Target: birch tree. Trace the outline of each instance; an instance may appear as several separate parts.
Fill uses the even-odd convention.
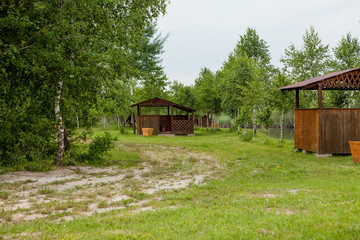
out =
[[[282,146],[283,140],[284,118],[284,114],[286,113],[295,106],[294,94],[291,92],[287,91],[283,92],[279,90],[279,88],[291,84],[291,82],[285,75],[278,72],[274,77],[273,82],[272,80],[271,99],[271,107],[280,111],[281,115],[280,116],[280,146]]]
[[[164,13],[167,1],[163,0],[147,1],[88,1],[84,0],[74,1],[63,0],[47,1],[39,1],[22,0],[18,1],[4,0],[0,6],[2,31],[0,31],[0,61],[2,72],[2,78],[6,76],[6,81],[1,81],[1,97],[2,107],[6,108],[13,100],[19,103],[20,110],[28,119],[38,112],[42,112],[43,117],[54,122],[57,133],[58,150],[56,156],[56,166],[61,164],[63,155],[64,121],[69,118],[68,105],[79,93],[76,86],[81,86],[81,91],[86,92],[90,101],[94,101],[96,94],[100,94],[105,81],[110,81],[113,75],[110,66],[110,55],[117,50],[123,57],[143,33],[144,27],[160,14]],[[21,104],[20,98],[26,98],[30,100],[42,99],[41,104],[29,105]],[[6,119],[8,127],[14,125],[7,111],[2,111],[0,118]],[[18,148],[21,136],[11,143],[13,148]],[[12,96],[8,90],[16,88],[20,96]],[[21,152],[16,155],[25,158],[30,152]],[[2,136],[11,135],[11,132],[2,131]],[[2,152],[2,158],[10,151]],[[40,155],[48,150],[39,150]],[[40,140],[43,135],[37,134]],[[41,124],[34,122],[34,126]],[[41,145],[36,148],[41,149]]]
[[[299,82],[322,75],[330,71],[331,61],[329,49],[329,45],[323,44],[318,34],[315,30],[312,25],[305,33],[302,38],[303,40],[303,44],[301,48],[297,49],[293,43],[286,50],[280,61],[284,64],[284,74],[294,83]],[[300,97],[305,107],[312,107],[316,106],[316,91],[302,91]]]

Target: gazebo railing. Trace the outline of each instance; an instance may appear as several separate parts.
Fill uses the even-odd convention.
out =
[[[174,120],[173,125],[173,133],[176,134],[194,134],[193,120]]]

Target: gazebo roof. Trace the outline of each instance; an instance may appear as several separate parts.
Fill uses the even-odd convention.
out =
[[[172,106],[185,111],[190,112],[194,112],[197,110],[184,106],[159,98],[156,97],[142,102],[131,105],[131,107],[139,106],[144,107],[163,107]]]
[[[356,68],[340,71],[330,73],[320,76],[307,80],[279,88],[283,91],[292,90],[316,90],[320,87],[325,90],[360,90],[360,67]]]

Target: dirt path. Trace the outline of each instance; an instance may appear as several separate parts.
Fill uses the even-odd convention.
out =
[[[137,167],[122,169],[116,167],[98,168],[86,166],[78,166],[58,167],[51,171],[40,173],[21,171],[0,175],[0,206],[3,211],[0,212],[0,223],[28,221],[44,217],[51,216],[59,220],[70,220],[78,216],[88,216],[101,212],[130,207],[137,211],[152,209],[151,202],[162,200],[158,191],[186,188],[190,184],[201,184],[207,179],[217,176],[221,172],[222,166],[211,154],[191,152],[182,148],[160,146],[156,145],[140,149],[147,149],[140,154],[145,161]],[[117,146],[129,150],[133,147],[138,149],[140,146],[119,145]]]

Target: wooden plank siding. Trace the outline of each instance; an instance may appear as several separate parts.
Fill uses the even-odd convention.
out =
[[[319,126],[319,145],[320,143],[319,152],[321,154],[325,154],[329,153],[334,154],[351,154],[348,141],[360,141],[360,109],[319,109],[319,123],[321,123]]]
[[[295,148],[313,152],[318,152],[319,148],[319,135],[318,126],[319,128],[318,119],[318,109],[296,109],[295,112]]]
[[[140,117],[139,122],[141,122],[141,128],[138,129],[139,134],[142,135],[142,128],[153,128],[153,134],[155,135],[159,134],[160,130],[160,116],[158,115],[142,115],[137,117]]]
[[[351,141],[360,141],[360,109],[295,109],[295,148],[296,148],[321,154],[350,154],[350,148],[348,142]]]

